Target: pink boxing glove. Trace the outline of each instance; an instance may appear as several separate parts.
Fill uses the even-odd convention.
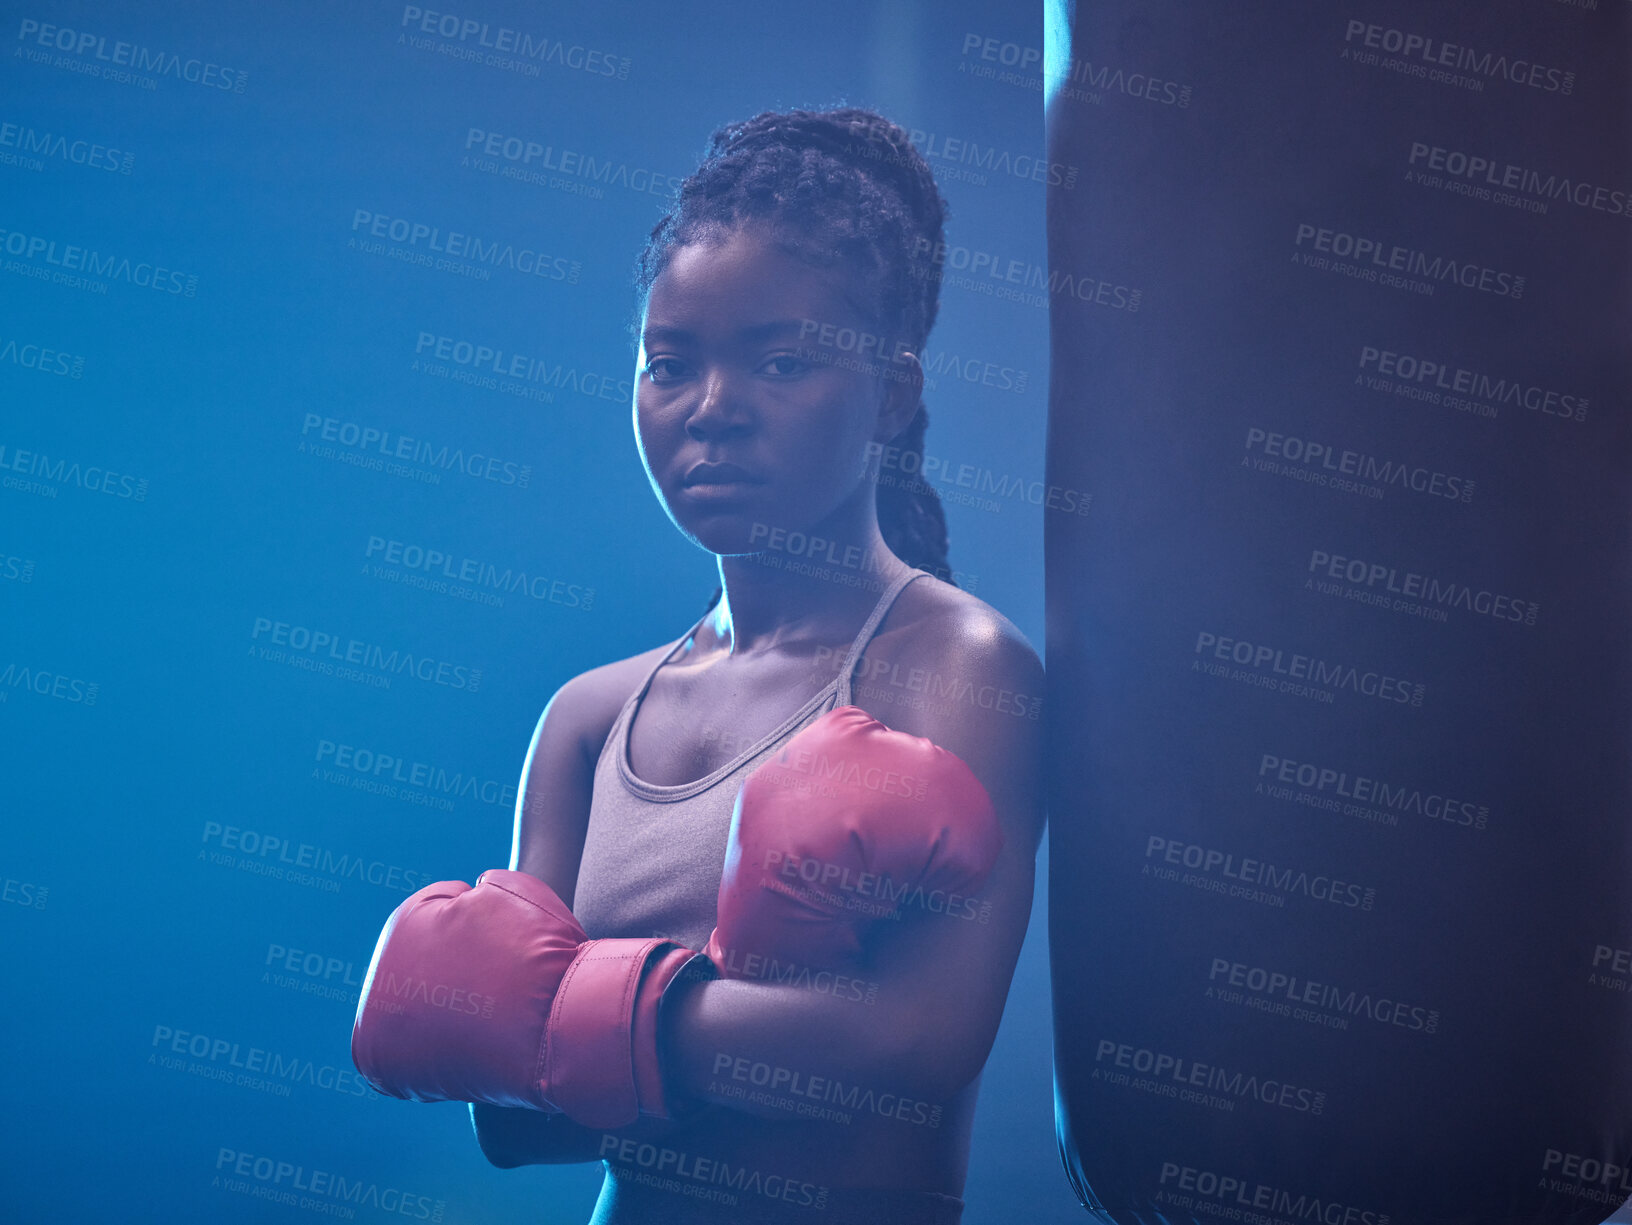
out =
[[[548,885],[526,873],[496,868],[482,873],[474,888],[458,880],[423,887],[398,906],[381,931],[359,1001],[351,1047],[354,1065],[379,1093],[417,1101],[459,1100],[563,1113],[584,1127],[625,1127],[643,1114],[668,1118],[657,1048],[658,1010],[665,991],[690,966],[692,976],[715,977],[711,963],[692,951],[662,939],[590,939],[570,911]]]
[[[825,713],[745,779],[736,801],[718,899],[717,924],[704,951],[727,978],[759,977],[767,964],[816,968],[838,966],[858,956],[870,925],[913,907],[973,918],[983,915],[970,896],[987,880],[1003,844],[1002,834],[988,792],[960,758],[926,739],[891,730],[855,706],[845,706]]]

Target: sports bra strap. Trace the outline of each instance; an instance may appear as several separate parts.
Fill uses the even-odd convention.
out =
[[[845,659],[836,690],[835,707],[849,705],[853,702],[851,682],[855,668],[868,642],[902,590],[915,579],[928,573],[921,569],[912,569],[900,576],[887,588],[854,640]]]

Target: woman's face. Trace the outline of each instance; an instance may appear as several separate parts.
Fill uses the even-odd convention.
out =
[[[918,397],[900,381],[880,378],[877,351],[844,350],[834,340],[879,330],[845,294],[847,271],[816,268],[779,248],[757,227],[738,227],[719,241],[678,247],[648,294],[635,382],[635,429],[649,480],[672,520],[688,538],[717,555],[755,552],[768,548],[773,529],[819,533],[825,523],[839,529],[862,502],[871,513],[872,483],[865,470],[869,442],[887,442],[904,428]]]

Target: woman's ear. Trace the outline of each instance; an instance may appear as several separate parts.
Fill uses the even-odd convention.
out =
[[[901,351],[893,354],[881,373],[883,384],[883,397],[880,408],[876,441],[888,442],[907,428],[916,412],[921,399],[924,377],[922,367],[916,355],[910,352]]]

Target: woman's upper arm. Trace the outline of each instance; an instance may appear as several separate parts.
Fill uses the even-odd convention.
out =
[[[1018,632],[994,614],[940,634],[922,634],[904,653],[913,668],[922,669],[922,692],[936,697],[907,707],[881,703],[870,712],[894,729],[927,738],[960,757],[987,789],[1005,840],[998,861],[978,896],[991,905],[989,916],[974,922],[948,920],[908,922],[896,936],[884,933],[874,965],[882,977],[915,984],[925,1014],[911,1031],[930,1041],[931,1060],[964,1069],[950,1078],[955,1085],[979,1072],[995,1035],[1031,912],[1035,858],[1046,818],[1041,786],[1043,670],[1039,658]]]
[[[989,608],[982,613],[940,618],[912,634],[887,660],[890,684],[875,686],[858,682],[856,704],[893,729],[926,738],[957,755],[976,774],[991,796],[1007,844],[1021,851],[1025,859],[1034,859],[1046,819],[1042,795],[1043,725],[1041,714],[1045,680],[1041,661],[1019,631]]]
[[[719,1085],[719,1068],[759,1064],[943,1102],[978,1076],[996,1035],[1032,907],[1035,857],[1044,821],[1040,781],[1041,751],[1041,663],[1022,636],[994,613],[969,619],[940,619],[894,640],[883,669],[867,669],[853,690],[853,702],[894,730],[925,737],[964,760],[990,795],[1005,841],[991,875],[972,898],[903,907],[900,922],[875,924],[861,971],[876,982],[868,1004],[790,983],[729,979],[701,984],[678,998],[670,1030],[680,1086],[695,1096],[734,1109],[780,1118],[776,1105],[755,1105]]]
[[[614,664],[581,674],[562,685],[551,698],[540,717],[527,752],[518,789],[509,868],[533,875],[552,888],[571,907],[587,829],[597,758],[625,697],[618,686],[627,668]]]
[[[509,867],[542,879],[571,907],[589,818],[595,768],[599,754],[628,694],[639,684],[640,671],[652,661],[651,653],[585,672],[562,685],[546,705],[529,744],[519,784]],[[472,1102],[469,1112],[477,1139],[488,1162],[500,1168],[532,1165],[599,1161],[603,1132],[579,1126],[564,1115]],[[619,1134],[644,1137],[648,1128],[644,1120]]]

